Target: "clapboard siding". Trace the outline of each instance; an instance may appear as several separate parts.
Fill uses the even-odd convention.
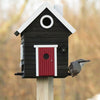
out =
[[[42,38],[38,37],[40,38],[34,38],[30,37],[32,38],[26,38],[24,39],[25,43],[25,44],[29,44],[28,43],[33,45],[37,43],[42,43],[40,44],[44,43],[48,43],[51,44],[49,43],[61,44],[65,44],[67,42],[67,38],[64,37],[64,38],[59,37],[61,38],[55,38],[57,37],[53,38],[46,37],[48,38],[40,37]]]
[[[47,32],[31,32],[33,33],[29,32],[27,33],[26,31],[26,37],[29,38],[63,38],[63,39],[68,37],[68,34],[66,33],[63,32],[65,31],[60,32],[62,31],[55,32],[57,31],[51,33],[51,34]],[[41,34],[43,35],[40,35]],[[61,34],[62,34],[62,35],[61,36]]]
[[[27,70],[24,75],[23,78],[32,78],[37,76],[33,73],[36,71],[31,70]]]
[[[64,78],[68,75],[67,70],[63,69],[65,70],[61,69],[59,71],[58,69],[58,74],[59,78]]]

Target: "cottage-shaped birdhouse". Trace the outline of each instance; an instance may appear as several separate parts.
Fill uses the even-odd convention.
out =
[[[44,77],[49,76],[57,78],[63,78],[67,76],[68,76],[68,38],[71,34],[75,32],[75,30],[60,14],[52,7],[47,3],[45,3],[26,21],[15,33],[15,34],[17,37],[20,33],[21,37],[21,73],[17,73],[16,75],[20,75],[24,78],[29,78]]]

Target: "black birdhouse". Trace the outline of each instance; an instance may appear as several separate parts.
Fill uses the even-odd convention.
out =
[[[71,34],[75,32],[75,30],[60,14],[53,8],[47,3],[45,3],[26,21],[15,33],[15,34],[17,37],[20,33],[21,39],[21,73],[16,73],[16,75],[20,75],[24,78],[33,78],[49,76],[57,78],[63,78],[67,76],[68,76],[68,38]]]

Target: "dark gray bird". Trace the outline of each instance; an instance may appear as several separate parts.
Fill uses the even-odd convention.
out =
[[[71,75],[73,77],[80,73],[81,70],[85,63],[90,62],[90,60],[78,59],[80,60],[77,60],[73,62],[72,61],[69,67],[69,72]]]

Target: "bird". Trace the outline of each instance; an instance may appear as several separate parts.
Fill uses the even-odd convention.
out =
[[[69,70],[69,74],[73,77],[80,73],[80,71],[81,71],[83,66],[84,66],[85,63],[90,62],[90,60],[78,59],[78,60],[71,62],[71,63],[68,68]]]

